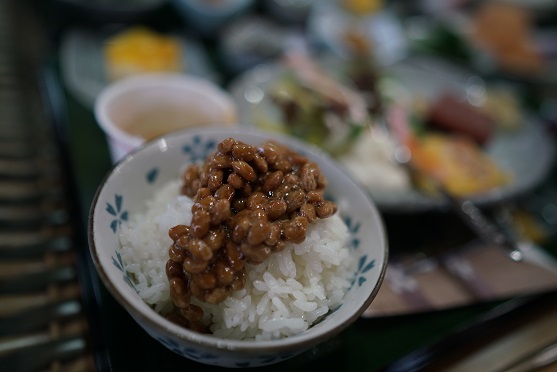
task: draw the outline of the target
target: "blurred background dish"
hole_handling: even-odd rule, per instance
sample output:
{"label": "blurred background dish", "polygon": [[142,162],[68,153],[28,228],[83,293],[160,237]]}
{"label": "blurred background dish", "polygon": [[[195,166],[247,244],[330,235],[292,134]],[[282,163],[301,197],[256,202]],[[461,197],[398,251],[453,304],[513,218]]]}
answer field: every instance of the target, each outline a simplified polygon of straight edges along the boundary
{"label": "blurred background dish", "polygon": [[[422,148],[429,160],[434,160],[430,169],[455,182],[461,190],[454,189],[460,197],[466,197],[482,207],[515,198],[531,190],[543,180],[551,168],[555,151],[553,140],[547,134],[546,129],[536,117],[524,110],[511,85],[500,85],[485,81],[475,74],[442,60],[424,56],[413,56],[384,69],[383,74],[395,82],[398,90],[395,94],[387,93],[392,104],[402,104],[411,129],[424,146],[429,140],[432,145],[429,149]],[[445,206],[446,201],[425,191],[415,185],[409,190],[395,190],[391,188],[370,187],[370,191],[379,205],[387,210],[410,211],[421,211]],[[360,153],[357,159],[344,159],[350,168],[350,161],[364,161],[365,155]],[[508,181],[503,181],[497,174],[507,174]],[[465,138],[468,143],[462,147],[461,137]],[[401,96],[400,89],[407,91]],[[387,112],[387,121],[392,120]],[[441,141],[434,145],[435,138]],[[466,192],[466,182],[470,187]],[[480,182],[487,182],[481,187]]]}
{"label": "blurred background dish", "polygon": [[[537,118],[524,111],[511,86],[487,83],[476,75],[446,62],[430,57],[419,56],[409,58],[382,69],[376,70],[376,96],[386,107],[381,108],[386,116],[392,104],[404,106],[403,113],[418,137],[432,136],[431,146],[423,149],[437,159],[447,159],[447,151],[457,155],[446,163],[437,161],[431,166],[434,170],[450,174],[456,172],[462,178],[455,178],[469,183],[470,188],[461,187],[461,193],[479,205],[484,206],[514,198],[530,190],[542,181],[553,163],[554,144]],[[370,113],[376,124],[373,130],[354,131],[350,150],[336,156],[367,188],[382,211],[412,213],[448,207],[445,201],[414,182],[394,159],[398,139],[385,131],[381,115]],[[238,106],[240,121],[264,130],[286,131],[280,124],[284,119],[284,112],[277,106],[273,91],[285,77],[284,66],[271,64],[255,67],[231,84],[230,90]],[[331,58],[330,62],[320,64],[332,75],[344,82],[352,81],[356,76],[349,76],[351,64]],[[501,178],[483,179],[486,183],[480,187],[479,178],[474,176],[474,172],[487,172],[490,177],[495,175],[486,168],[488,159],[492,163],[491,167],[510,177],[507,184]],[[449,133],[468,138],[466,144],[452,140],[452,136],[444,136]],[[476,119],[473,126],[459,122],[464,118]],[[469,164],[472,158],[476,165],[473,169]],[[466,162],[463,152],[470,158]]]}
{"label": "blurred background dish", "polygon": [[177,72],[182,70],[186,62],[182,60],[185,54],[184,47],[179,39],[175,37],[157,33],[145,27],[135,26],[122,31],[108,38],[103,47],[104,63],[109,81],[113,81],[133,75],[142,73],[165,72]]}
{"label": "blurred background dish", "polygon": [[376,63],[380,65],[388,65],[403,58],[407,53],[408,45],[402,24],[392,11],[384,5],[382,0],[361,1],[357,0],[327,0],[315,2],[308,19],[308,39],[318,48],[327,50],[343,58],[348,59],[359,52],[357,49],[363,47],[371,50]]}
{"label": "blurred background dish", "polygon": [[278,21],[284,24],[288,24],[292,26],[298,25],[303,26],[307,20],[310,13],[313,0],[263,0],[263,7],[265,12]]}
{"label": "blurred background dish", "polygon": [[434,6],[435,1],[424,2],[425,15],[408,17],[404,23],[411,50],[425,51],[462,64],[482,75],[516,81],[522,83],[545,86],[557,83],[557,29],[553,21],[557,10],[557,4],[553,2],[530,2],[509,0],[492,2],[464,2],[451,6]]}
{"label": "blurred background dish", "polygon": [[296,52],[285,54],[280,62],[256,67],[231,84],[230,90],[238,105],[240,118],[240,122],[264,130],[289,134],[321,147],[331,154],[338,155],[347,151],[367,125],[369,120],[366,103],[361,95],[344,81],[338,79],[313,58]]}
{"label": "blurred background dish", "polygon": [[500,69],[504,73],[526,79],[541,81],[549,78],[555,82],[556,72],[555,56],[551,57],[544,48],[543,41],[543,28],[537,23],[533,13],[527,8],[521,5],[510,2],[502,3],[493,2],[478,5],[469,15],[467,27],[461,31],[474,50],[482,51],[492,62],[492,70]]}
{"label": "blurred background dish", "polygon": [[145,142],[166,134],[187,128],[217,125],[224,127],[235,127],[237,122],[236,107],[228,93],[217,85],[199,77],[178,73],[152,73],[148,74],[140,74],[115,81],[102,90],[95,102],[95,119],[105,133],[110,149],[112,159],[114,163]]}
{"label": "blurred background dish", "polygon": [[248,12],[254,4],[254,0],[171,0],[171,3],[183,19],[186,26],[193,32],[202,37],[208,38],[212,38],[216,36],[223,26],[239,16]]}
{"label": "blurred background dish", "polygon": [[217,50],[220,57],[225,63],[225,67],[231,76],[236,76],[241,73],[260,64],[270,62],[280,57],[293,40],[304,40],[300,32],[288,28],[272,20],[251,15],[247,15],[239,18],[227,24],[221,32],[221,36],[217,44]]}
{"label": "blurred background dish", "polygon": [[190,38],[181,36],[164,34],[148,28],[139,26],[132,26],[115,31],[103,33],[85,29],[72,29],[65,35],[60,48],[61,71],[65,82],[70,92],[87,108],[92,108],[96,98],[105,86],[115,79],[135,73],[154,72],[181,72],[202,77],[214,82],[218,82],[220,78],[211,65],[204,47]]}

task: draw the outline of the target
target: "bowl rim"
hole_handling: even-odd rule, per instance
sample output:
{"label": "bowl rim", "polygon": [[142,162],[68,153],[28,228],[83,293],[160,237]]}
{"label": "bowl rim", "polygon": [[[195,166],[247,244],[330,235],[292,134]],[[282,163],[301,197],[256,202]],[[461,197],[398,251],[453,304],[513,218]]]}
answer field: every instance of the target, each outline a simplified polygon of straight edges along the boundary
{"label": "bowl rim", "polygon": [[[224,351],[254,354],[263,352],[272,353],[285,352],[297,350],[304,351],[321,342],[331,338],[345,330],[359,318],[375,298],[384,280],[387,268],[389,253],[389,243],[384,222],[376,205],[360,183],[351,176],[344,167],[319,148],[291,136],[238,127],[211,126],[185,129],[161,136],[144,143],[114,164],[101,181],[96,191],[89,210],[88,227],[87,234],[90,254],[98,275],[109,292],[126,311],[139,323],[138,319],[148,324],[150,329],[155,329],[162,334],[167,334],[184,341],[198,344],[202,347]],[[377,280],[372,290],[359,308],[343,322],[333,328],[308,335],[307,330],[296,335],[274,340],[246,340],[226,339],[199,333],[176,325],[154,311],[147,313],[137,309],[112,283],[98,256],[93,229],[95,222],[95,208],[107,182],[113,175],[119,173],[121,168],[133,159],[137,153],[156,146],[162,140],[199,134],[224,133],[230,133],[231,138],[235,134],[254,134],[262,138],[274,139],[286,143],[294,143],[324,159],[335,167],[348,179],[352,181],[361,192],[366,201],[367,205],[377,217],[378,228],[381,234],[382,250],[383,259]]]}

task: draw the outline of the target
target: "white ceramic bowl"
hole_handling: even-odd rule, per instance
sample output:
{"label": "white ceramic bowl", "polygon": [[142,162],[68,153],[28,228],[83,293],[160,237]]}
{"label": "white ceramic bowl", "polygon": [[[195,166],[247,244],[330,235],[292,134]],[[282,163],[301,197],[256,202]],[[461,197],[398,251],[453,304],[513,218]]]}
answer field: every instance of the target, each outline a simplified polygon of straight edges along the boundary
{"label": "white ceramic bowl", "polygon": [[[99,187],[90,210],[89,231],[90,252],[100,277],[110,292],[147,333],[171,350],[185,357],[202,363],[230,367],[250,367],[268,365],[285,360],[303,352],[343,331],[359,318],[375,297],[383,280],[387,262],[388,248],[384,227],[378,211],[366,192],[355,182],[332,160],[322,152],[290,137],[258,132],[252,129],[207,127],[190,129],[159,138],[146,144],[128,155],[112,169]],[[158,187],[179,176],[181,169],[189,163],[203,159],[215,150],[216,143],[230,137],[255,145],[274,139],[307,156],[317,163],[329,181],[326,191],[335,201],[350,233],[350,251],[356,257],[352,284],[340,307],[326,315],[324,319],[298,335],[271,341],[227,340],[185,329],[169,321],[149,307],[138,295],[130,283],[132,279],[122,268],[121,256],[116,252],[119,245],[118,235],[120,223],[143,209],[144,203]]]}
{"label": "white ceramic bowl", "polygon": [[178,73],[154,73],[152,74],[142,74],[116,81],[104,88],[95,101],[94,114],[98,124],[106,134],[113,161],[117,161],[147,140],[174,131],[196,126],[219,125],[235,126],[237,119],[237,109],[230,95],[216,84],[204,78]]}

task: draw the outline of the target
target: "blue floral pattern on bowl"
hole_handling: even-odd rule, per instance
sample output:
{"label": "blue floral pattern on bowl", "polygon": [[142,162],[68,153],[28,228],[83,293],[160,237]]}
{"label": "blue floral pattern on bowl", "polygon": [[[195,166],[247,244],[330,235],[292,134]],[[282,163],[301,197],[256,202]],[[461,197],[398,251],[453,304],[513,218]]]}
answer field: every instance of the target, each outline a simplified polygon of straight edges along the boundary
{"label": "blue floral pattern on bowl", "polygon": [[351,240],[349,244],[351,249],[356,251],[359,247],[360,243],[360,239],[358,234],[361,224],[361,223],[353,221],[353,219],[349,216],[348,216],[344,218],[344,221],[347,227],[351,237]]}
{"label": "blue floral pattern on bowl", "polygon": [[367,280],[366,275],[369,275],[369,271],[375,267],[375,260],[373,259],[369,260],[369,263],[367,255],[364,255],[359,258],[358,263],[357,270],[355,276],[355,281],[357,282],[358,286],[360,286]]}
{"label": "blue floral pattern on bowl", "polygon": [[110,203],[106,203],[106,211],[115,218],[110,222],[110,226],[111,230],[115,233],[123,221],[127,221],[128,217],[128,213],[126,210],[122,210],[122,205],[123,199],[122,195],[116,194],[114,196],[114,206]]}
{"label": "blue floral pattern on bowl", "polygon": [[216,148],[217,142],[213,139],[209,139],[203,140],[201,136],[195,135],[192,140],[182,146],[183,152],[188,156],[191,163],[196,163],[203,162]]}
{"label": "blue floral pattern on bowl", "polygon": [[133,282],[133,280],[130,274],[125,270],[123,261],[120,253],[116,251],[115,253],[116,257],[112,256],[113,264],[116,268],[122,272],[122,277],[123,281],[131,287],[137,292],[138,292]]}
{"label": "blue floral pattern on bowl", "polygon": [[148,171],[145,177],[146,180],[148,184],[153,184],[156,182],[159,172],[159,168],[157,167]]}

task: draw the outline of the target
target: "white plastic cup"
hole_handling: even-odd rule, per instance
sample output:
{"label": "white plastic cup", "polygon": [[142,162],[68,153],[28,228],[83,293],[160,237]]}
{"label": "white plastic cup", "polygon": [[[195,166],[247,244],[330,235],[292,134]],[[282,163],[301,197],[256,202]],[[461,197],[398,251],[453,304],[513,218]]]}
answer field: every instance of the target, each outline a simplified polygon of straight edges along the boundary
{"label": "white plastic cup", "polygon": [[177,130],[206,125],[220,125],[233,126],[237,124],[237,111],[234,101],[227,92],[214,83],[203,78],[177,73],[156,73],[154,74],[141,74],[117,81],[109,85],[100,93],[95,102],[94,113],[97,122],[106,135],[112,160],[115,163],[146,141]]}

